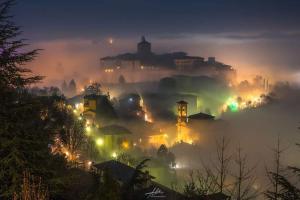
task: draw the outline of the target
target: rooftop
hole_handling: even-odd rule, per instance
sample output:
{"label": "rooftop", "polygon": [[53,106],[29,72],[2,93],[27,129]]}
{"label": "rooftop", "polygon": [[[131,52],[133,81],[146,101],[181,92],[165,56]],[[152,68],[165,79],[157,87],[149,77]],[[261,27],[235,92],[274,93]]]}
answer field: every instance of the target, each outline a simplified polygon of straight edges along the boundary
{"label": "rooftop", "polygon": [[185,101],[181,100],[182,101],[178,101],[177,104],[189,104]]}
{"label": "rooftop", "polygon": [[99,129],[102,134],[107,135],[123,135],[132,134],[132,132],[126,128],[122,126],[116,125],[108,125],[110,126],[106,126]]}
{"label": "rooftop", "polygon": [[199,112],[201,113],[194,114],[189,116],[188,118],[190,119],[205,120],[214,120],[215,116],[210,115],[205,113]]}

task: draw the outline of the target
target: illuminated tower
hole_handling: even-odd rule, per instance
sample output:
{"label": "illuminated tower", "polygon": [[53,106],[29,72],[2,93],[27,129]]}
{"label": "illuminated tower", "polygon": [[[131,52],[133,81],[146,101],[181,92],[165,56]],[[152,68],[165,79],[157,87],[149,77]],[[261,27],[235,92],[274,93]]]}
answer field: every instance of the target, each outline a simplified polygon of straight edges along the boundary
{"label": "illuminated tower", "polygon": [[187,130],[187,105],[188,103],[184,101],[178,101],[177,104],[177,141],[180,142],[184,141],[186,140]]}
{"label": "illuminated tower", "polygon": [[178,101],[177,104],[177,122],[178,124],[183,123],[187,123],[187,105],[188,103],[184,101]]}

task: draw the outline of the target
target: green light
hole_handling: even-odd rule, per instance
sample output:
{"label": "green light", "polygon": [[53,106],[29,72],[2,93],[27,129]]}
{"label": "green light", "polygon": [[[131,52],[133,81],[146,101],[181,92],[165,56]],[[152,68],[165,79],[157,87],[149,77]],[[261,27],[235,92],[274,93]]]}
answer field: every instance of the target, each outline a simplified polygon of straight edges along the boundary
{"label": "green light", "polygon": [[237,112],[239,108],[238,105],[238,103],[234,101],[233,101],[229,103],[228,106],[231,112]]}

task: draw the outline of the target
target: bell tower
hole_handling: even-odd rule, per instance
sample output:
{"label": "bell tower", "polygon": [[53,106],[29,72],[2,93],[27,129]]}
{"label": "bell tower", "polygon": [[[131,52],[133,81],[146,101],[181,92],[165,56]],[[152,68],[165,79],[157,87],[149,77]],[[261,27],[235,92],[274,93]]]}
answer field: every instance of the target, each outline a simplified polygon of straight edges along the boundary
{"label": "bell tower", "polygon": [[188,103],[184,101],[178,101],[177,104],[177,122],[178,124],[183,123],[187,123],[187,105]]}
{"label": "bell tower", "polygon": [[188,103],[182,100],[177,102],[177,137],[176,141],[179,142],[185,142],[187,139],[188,130],[187,125],[187,105]]}

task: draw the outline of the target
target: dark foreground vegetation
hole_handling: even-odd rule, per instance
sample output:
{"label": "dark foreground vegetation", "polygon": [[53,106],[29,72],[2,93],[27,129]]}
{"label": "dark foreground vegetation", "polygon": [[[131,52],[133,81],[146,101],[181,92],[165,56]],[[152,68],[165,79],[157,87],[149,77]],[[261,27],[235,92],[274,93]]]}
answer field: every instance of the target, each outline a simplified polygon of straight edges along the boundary
{"label": "dark foreground vegetation", "polygon": [[[25,51],[28,47],[25,40],[20,39],[21,28],[14,24],[8,10],[13,5],[13,1],[1,1],[0,8],[0,199],[40,200],[53,199],[92,199],[107,199],[111,200],[118,199],[137,199],[139,194],[144,191],[152,177],[148,174],[142,171],[146,165],[147,159],[137,164],[133,170],[133,174],[126,182],[120,183],[109,173],[109,169],[100,175],[95,170],[84,170],[69,164],[63,155],[54,153],[53,147],[57,136],[61,138],[65,145],[73,146],[74,152],[77,147],[86,148],[88,143],[83,136],[83,125],[76,121],[64,104],[65,100],[63,96],[37,96],[28,92],[28,87],[42,80],[42,76],[35,76],[24,66],[33,60],[38,54],[39,50]],[[300,169],[295,167],[282,168],[280,161],[281,150],[279,145],[275,152],[276,168],[267,172],[270,180],[270,188],[264,194],[266,199],[279,200],[293,200],[300,199],[299,183]],[[213,197],[205,196],[208,189],[216,193],[225,192],[225,181],[227,170],[227,157],[223,155],[225,145],[224,141],[220,145],[219,159],[220,163],[219,176],[211,176],[208,170],[206,176],[202,176],[197,180],[191,179],[184,188],[184,195],[177,194],[179,199],[208,199]],[[252,199],[257,195],[245,196],[249,186],[244,187],[244,181],[248,181],[249,171],[245,170],[245,158],[239,154],[236,160],[241,171],[236,175],[235,192],[231,194],[235,200]],[[70,130],[78,134],[82,144],[68,142]],[[85,154],[89,154],[88,149]],[[290,175],[294,176],[290,179]]]}

